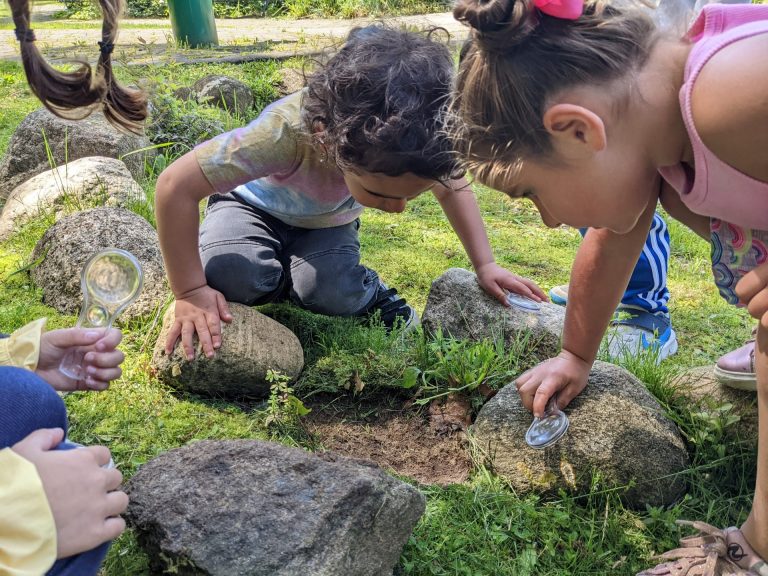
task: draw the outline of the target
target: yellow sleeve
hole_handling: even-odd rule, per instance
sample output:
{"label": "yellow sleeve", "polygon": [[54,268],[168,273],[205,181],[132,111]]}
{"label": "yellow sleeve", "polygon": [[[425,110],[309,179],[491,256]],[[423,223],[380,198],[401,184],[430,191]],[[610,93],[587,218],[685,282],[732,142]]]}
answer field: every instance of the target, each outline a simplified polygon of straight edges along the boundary
{"label": "yellow sleeve", "polygon": [[34,371],[37,367],[40,349],[41,335],[46,323],[46,318],[41,318],[26,325],[13,332],[10,337],[0,339],[0,366],[15,366]]}
{"label": "yellow sleeve", "polygon": [[57,543],[54,519],[35,466],[30,462],[8,448],[0,451],[0,574],[10,576],[39,576],[47,572],[56,560]]}

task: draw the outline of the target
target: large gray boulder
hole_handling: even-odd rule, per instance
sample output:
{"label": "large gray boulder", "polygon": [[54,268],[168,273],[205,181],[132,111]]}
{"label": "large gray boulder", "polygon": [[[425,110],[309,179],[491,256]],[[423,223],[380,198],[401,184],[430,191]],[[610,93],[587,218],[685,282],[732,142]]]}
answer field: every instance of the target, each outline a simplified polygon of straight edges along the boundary
{"label": "large gray boulder", "polygon": [[120,208],[97,208],[72,214],[63,218],[48,230],[34,248],[32,256],[33,261],[41,260],[31,271],[32,279],[43,291],[43,302],[66,314],[77,314],[82,303],[80,278],[84,265],[91,256],[106,248],[119,248],[131,252],[139,261],[143,269],[144,279],[142,292],[135,302],[125,309],[118,321],[122,323],[156,313],[167,299],[168,292],[166,284],[165,271],[156,231],[145,219],[130,211]]}
{"label": "large gray boulder", "polygon": [[192,88],[192,93],[199,103],[207,103],[229,111],[232,115],[242,116],[253,107],[254,100],[251,88],[239,80],[224,75],[209,75],[195,82]]}
{"label": "large gray boulder", "polygon": [[587,493],[594,488],[593,481],[596,476],[599,480],[599,488],[629,487],[622,495],[628,506],[639,509],[649,506],[665,506],[678,501],[685,489],[684,473],[690,462],[684,443],[675,424],[665,417],[663,409],[638,379],[622,368],[604,362],[596,362],[590,374],[588,386],[565,410],[570,420],[570,427],[566,435],[553,446],[540,450],[529,448],[523,438],[533,418],[522,404],[517,390],[511,385],[506,386],[481,409],[472,430],[472,437],[479,447],[491,459],[494,471],[507,480],[518,494],[556,491],[560,488],[579,493]]}
{"label": "large gray boulder", "polygon": [[515,307],[507,308],[483,291],[479,285],[475,274],[465,269],[451,268],[432,283],[422,319],[422,323],[428,332],[434,333],[440,328],[455,339],[479,341],[485,339],[495,339],[502,335],[507,346],[511,346],[526,337],[541,358],[555,356],[560,350],[561,335],[564,322],[564,311],[562,307],[543,302],[538,312],[527,312]]}
{"label": "large gray boulder", "polygon": [[152,145],[147,137],[119,131],[108,122],[101,113],[95,112],[83,120],[65,120],[57,117],[44,108],[40,108],[27,116],[19,125],[11,138],[5,155],[0,163],[0,198],[5,198],[19,185],[34,176],[52,168],[51,159],[56,167],[87,156],[104,156],[122,159],[136,181],[143,178],[145,158],[152,159],[157,153],[153,149],[127,155],[133,152],[147,148]]}
{"label": "large gray boulder", "polygon": [[58,215],[100,205],[126,207],[146,201],[142,188],[137,184],[122,161],[106,157],[86,157],[37,175],[23,183],[12,191],[3,208],[0,218],[0,240],[4,240],[26,223],[42,214],[54,212]]}
{"label": "large gray boulder", "polygon": [[425,498],[417,489],[384,473],[376,465],[328,453],[316,455],[297,449],[255,440],[233,440],[225,441],[201,441],[165,453],[141,467],[126,486],[131,500],[126,516],[156,571],[167,570],[179,575],[250,576],[390,576],[413,527],[425,510]]}
{"label": "large gray boulder", "polygon": [[222,345],[211,359],[203,354],[198,340],[195,359],[191,361],[187,360],[179,341],[170,357],[164,353],[165,341],[175,319],[173,304],[166,311],[161,332],[154,349],[152,364],[160,380],[176,388],[190,392],[213,396],[238,397],[263,397],[269,394],[271,383],[266,380],[268,370],[273,370],[295,379],[300,373],[304,365],[303,349],[298,339],[289,329],[252,308],[241,304],[229,303],[230,310],[234,318],[230,324],[222,323]]}

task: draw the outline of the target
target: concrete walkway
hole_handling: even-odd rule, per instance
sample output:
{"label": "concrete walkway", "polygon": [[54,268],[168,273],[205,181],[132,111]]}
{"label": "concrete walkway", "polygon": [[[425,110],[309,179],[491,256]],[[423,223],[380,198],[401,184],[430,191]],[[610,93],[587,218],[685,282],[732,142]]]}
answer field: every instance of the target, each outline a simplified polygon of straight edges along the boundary
{"label": "concrete walkway", "polygon": [[[220,47],[212,49],[191,50],[179,48],[174,41],[170,21],[159,19],[126,19],[122,21],[115,52],[115,60],[124,64],[160,63],[167,58],[182,62],[238,59],[255,59],[263,57],[313,53],[334,44],[347,35],[351,28],[376,21],[383,21],[412,28],[442,27],[448,31],[454,41],[466,38],[466,27],[455,21],[450,13],[385,18],[362,18],[349,20],[333,19],[306,19],[296,20],[265,18],[220,19],[216,21]],[[96,43],[101,39],[100,29],[94,27],[98,21],[71,21],[74,29],[46,29],[43,24],[37,31],[38,45],[44,54],[55,61],[83,57],[93,62],[98,54]],[[19,59],[19,49],[12,30],[0,30],[0,59]],[[42,5],[34,14],[33,21],[45,22],[51,20],[53,10],[61,9],[53,5]],[[4,23],[10,18],[3,18]]]}

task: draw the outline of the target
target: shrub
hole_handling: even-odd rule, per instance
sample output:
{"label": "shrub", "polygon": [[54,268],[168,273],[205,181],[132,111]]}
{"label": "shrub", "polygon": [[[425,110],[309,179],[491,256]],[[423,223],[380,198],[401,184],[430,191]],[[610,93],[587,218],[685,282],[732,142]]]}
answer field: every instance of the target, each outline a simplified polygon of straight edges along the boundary
{"label": "shrub", "polygon": [[181,155],[189,151],[197,144],[224,132],[226,128],[221,119],[221,113],[216,109],[204,106],[200,106],[191,101],[180,101],[168,94],[159,94],[152,99],[151,120],[147,128],[147,135],[154,144],[171,143],[167,154],[172,157]]}

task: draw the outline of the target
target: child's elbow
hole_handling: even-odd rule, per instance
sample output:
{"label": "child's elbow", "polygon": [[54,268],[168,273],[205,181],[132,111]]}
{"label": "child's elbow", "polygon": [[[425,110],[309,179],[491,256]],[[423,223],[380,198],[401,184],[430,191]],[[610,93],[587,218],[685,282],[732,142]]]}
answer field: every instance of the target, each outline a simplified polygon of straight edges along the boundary
{"label": "child's elbow", "polygon": [[162,209],[163,206],[177,200],[175,192],[180,186],[179,178],[172,166],[161,173],[157,180],[155,188],[155,207]]}

